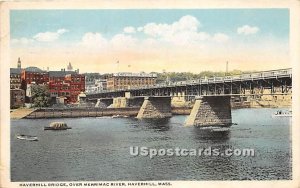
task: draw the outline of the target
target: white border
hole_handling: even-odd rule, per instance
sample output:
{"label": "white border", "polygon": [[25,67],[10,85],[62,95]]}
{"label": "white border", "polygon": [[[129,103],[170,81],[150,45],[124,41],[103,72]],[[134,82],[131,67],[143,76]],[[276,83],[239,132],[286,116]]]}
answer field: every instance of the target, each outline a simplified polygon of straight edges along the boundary
{"label": "white border", "polygon": [[[0,89],[0,99],[1,109],[0,118],[1,122],[0,126],[1,136],[1,164],[0,168],[1,172],[0,187],[18,187],[18,183],[10,182],[10,167],[9,163],[10,155],[10,136],[9,91],[9,75],[10,61],[9,40],[10,36],[9,29],[9,11],[15,9],[113,9],[165,9],[187,9],[220,8],[224,9],[231,8],[288,8],[290,11],[290,59],[293,70],[293,123],[292,127],[293,163],[293,180],[289,181],[171,181],[174,187],[208,187],[242,187],[246,188],[251,187],[279,187],[300,188],[299,175],[300,168],[299,165],[300,156],[299,141],[300,125],[297,124],[300,122],[299,109],[300,103],[299,98],[300,84],[299,86],[300,46],[300,1],[294,0],[263,0],[259,1],[233,0],[228,0],[224,1],[218,0],[184,0],[186,1],[174,0],[153,1],[147,0],[124,0],[82,1],[60,1],[12,2],[5,2],[0,4],[0,21],[1,25],[0,30],[1,41],[0,48],[0,76],[1,80]],[[276,24],[276,19],[273,23]]]}

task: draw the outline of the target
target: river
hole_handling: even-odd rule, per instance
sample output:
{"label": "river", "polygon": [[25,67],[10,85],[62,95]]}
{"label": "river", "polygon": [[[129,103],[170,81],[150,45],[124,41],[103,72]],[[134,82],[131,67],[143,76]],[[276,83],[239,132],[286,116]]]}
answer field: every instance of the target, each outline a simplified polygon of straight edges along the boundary
{"label": "river", "polygon": [[[238,123],[230,127],[228,131],[215,131],[193,127],[183,127],[184,122],[187,116],[179,115],[166,120],[156,121],[140,121],[133,118],[77,118],[55,119],[31,119],[11,120],[11,181],[83,181],[152,180],[275,180],[279,179],[283,180],[292,178],[291,117],[272,118],[271,114],[279,109],[238,109],[232,111],[233,123]],[[130,156],[130,146],[154,148],[218,148],[222,149],[231,148],[251,148],[255,150],[255,156],[250,157],[236,156],[156,156],[152,158],[148,156]],[[54,121],[63,121],[73,128],[65,131],[44,131],[43,127]],[[26,141],[16,139],[16,134],[25,134],[38,136],[39,141]]]}

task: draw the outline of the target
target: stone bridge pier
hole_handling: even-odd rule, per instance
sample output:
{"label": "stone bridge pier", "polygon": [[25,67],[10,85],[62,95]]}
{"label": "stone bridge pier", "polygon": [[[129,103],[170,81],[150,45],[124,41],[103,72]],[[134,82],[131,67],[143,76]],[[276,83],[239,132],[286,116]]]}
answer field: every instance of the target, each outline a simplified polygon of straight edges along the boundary
{"label": "stone bridge pier", "polygon": [[112,104],[113,104],[113,98],[99,98],[101,99],[97,99],[97,103],[96,103],[95,107],[102,108],[106,108]]}
{"label": "stone bridge pier", "polygon": [[137,117],[138,119],[163,118],[171,117],[172,116],[171,109],[171,97],[169,96],[155,96],[153,97],[146,97],[145,96],[144,101],[138,113]]}
{"label": "stone bridge pier", "polygon": [[203,96],[201,97],[197,97],[194,105],[192,110],[185,123],[185,126],[228,126],[232,125],[231,108],[230,100],[230,96]]}

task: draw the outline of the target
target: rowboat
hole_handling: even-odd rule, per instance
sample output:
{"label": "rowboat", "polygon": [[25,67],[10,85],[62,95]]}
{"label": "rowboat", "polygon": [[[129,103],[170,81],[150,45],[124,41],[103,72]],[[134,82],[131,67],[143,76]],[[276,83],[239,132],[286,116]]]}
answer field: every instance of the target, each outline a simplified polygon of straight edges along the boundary
{"label": "rowboat", "polygon": [[17,135],[17,137],[16,135],[17,139],[31,141],[38,141],[38,138],[36,136],[24,135],[20,134],[22,135]]}

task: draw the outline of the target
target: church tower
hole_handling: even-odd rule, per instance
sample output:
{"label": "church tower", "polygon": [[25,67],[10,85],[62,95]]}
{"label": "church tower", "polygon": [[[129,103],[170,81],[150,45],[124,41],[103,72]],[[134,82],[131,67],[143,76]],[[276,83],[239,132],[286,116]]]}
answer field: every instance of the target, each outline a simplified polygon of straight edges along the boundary
{"label": "church tower", "polygon": [[73,68],[70,62],[69,63],[67,67],[67,70],[70,71],[74,70],[73,69]]}
{"label": "church tower", "polygon": [[17,68],[20,69],[21,69],[21,63],[20,56],[18,59]]}

